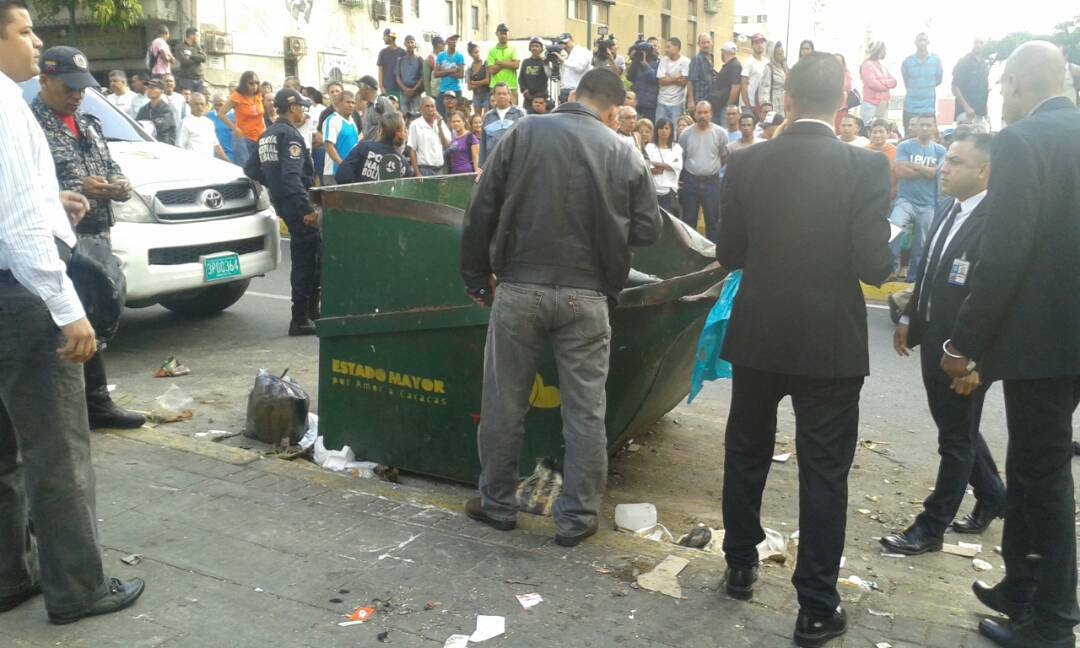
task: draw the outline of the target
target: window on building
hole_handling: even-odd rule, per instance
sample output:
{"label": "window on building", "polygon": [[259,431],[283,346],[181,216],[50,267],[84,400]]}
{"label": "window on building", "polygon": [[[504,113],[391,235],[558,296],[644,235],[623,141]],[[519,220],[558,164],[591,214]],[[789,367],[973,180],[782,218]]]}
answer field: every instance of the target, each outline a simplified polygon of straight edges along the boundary
{"label": "window on building", "polygon": [[662,39],[666,40],[671,37],[671,16],[668,14],[661,14],[661,35]]}
{"label": "window on building", "polygon": [[480,31],[480,7],[473,5],[471,8],[471,15],[472,27],[473,31]]}
{"label": "window on building", "polygon": [[688,52],[687,56],[693,57],[696,53],[697,44],[698,26],[696,22],[688,22],[687,42],[688,44],[687,48]]}
{"label": "window on building", "polygon": [[670,0],[663,0],[662,4],[662,8],[666,10],[671,10],[672,6],[672,1]]}
{"label": "window on building", "polygon": [[403,7],[403,0],[388,0],[389,19],[391,22],[404,23]]}
{"label": "window on building", "polygon": [[767,14],[761,14],[757,15],[757,22],[761,22],[762,23],[767,22],[768,18]]}
{"label": "window on building", "polygon": [[455,25],[455,13],[454,4],[452,0],[447,0],[446,4],[447,14],[447,25]]}
{"label": "window on building", "polygon": [[412,0],[412,17],[418,19],[420,16],[420,0]]}
{"label": "window on building", "polygon": [[645,15],[638,15],[638,33],[643,35],[645,32]]}
{"label": "window on building", "polygon": [[610,18],[610,5],[603,2],[601,2],[593,5],[593,23],[601,25],[608,25]]}
{"label": "window on building", "polygon": [[697,17],[697,0],[688,0],[688,16],[693,17]]}

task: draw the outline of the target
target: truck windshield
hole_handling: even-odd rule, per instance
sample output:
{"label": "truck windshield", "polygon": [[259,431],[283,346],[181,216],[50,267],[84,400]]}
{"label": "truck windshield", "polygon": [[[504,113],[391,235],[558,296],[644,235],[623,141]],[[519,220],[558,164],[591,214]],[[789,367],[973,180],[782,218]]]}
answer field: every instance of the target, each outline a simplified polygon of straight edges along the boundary
{"label": "truck windshield", "polygon": [[[101,123],[105,137],[110,141],[142,142],[153,140],[136,123],[110,103],[105,98],[100,92],[94,89],[87,89],[81,106],[81,110],[96,117]],[[20,84],[24,99],[29,105],[38,94],[40,86],[38,78],[34,78]]]}

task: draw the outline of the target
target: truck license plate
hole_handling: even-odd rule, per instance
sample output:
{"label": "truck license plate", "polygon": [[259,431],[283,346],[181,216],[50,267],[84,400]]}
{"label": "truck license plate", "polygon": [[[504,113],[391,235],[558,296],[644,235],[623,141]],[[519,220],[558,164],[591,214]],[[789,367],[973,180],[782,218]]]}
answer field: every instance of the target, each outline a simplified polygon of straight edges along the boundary
{"label": "truck license plate", "polygon": [[208,283],[217,282],[238,277],[242,274],[238,254],[232,253],[223,253],[214,255],[200,257],[204,268],[204,280]]}

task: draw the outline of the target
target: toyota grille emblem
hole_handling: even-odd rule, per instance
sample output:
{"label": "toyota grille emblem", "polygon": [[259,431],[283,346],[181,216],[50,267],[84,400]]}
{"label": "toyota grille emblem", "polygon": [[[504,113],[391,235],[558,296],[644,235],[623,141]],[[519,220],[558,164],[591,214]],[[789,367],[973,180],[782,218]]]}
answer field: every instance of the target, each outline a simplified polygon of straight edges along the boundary
{"label": "toyota grille emblem", "polygon": [[211,189],[201,193],[200,201],[208,208],[214,210],[220,209],[224,203],[224,197],[218,190]]}

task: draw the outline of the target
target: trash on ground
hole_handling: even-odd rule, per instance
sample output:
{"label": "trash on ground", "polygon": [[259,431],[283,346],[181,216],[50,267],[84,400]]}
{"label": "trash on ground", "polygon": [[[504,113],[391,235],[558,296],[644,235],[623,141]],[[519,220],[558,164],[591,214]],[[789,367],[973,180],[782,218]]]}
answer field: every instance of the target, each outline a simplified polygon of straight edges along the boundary
{"label": "trash on ground", "polygon": [[366,479],[374,479],[387,473],[387,468],[380,463],[365,461],[356,461],[354,451],[347,445],[339,450],[327,450],[324,445],[322,436],[316,439],[313,454],[313,462],[326,469],[337,472],[351,472],[354,476]]}
{"label": "trash on ground", "polygon": [[958,547],[964,548],[973,549],[978,552],[982,552],[983,548],[982,544],[974,543],[969,543],[961,541],[956,543]]}
{"label": "trash on ground", "polygon": [[249,395],[244,435],[267,444],[277,445],[287,438],[289,444],[295,444],[305,435],[310,401],[308,394],[288,376],[288,368],[280,376],[276,376],[261,368],[256,378],[254,386]]}
{"label": "trash on ground", "polygon": [[972,567],[977,571],[991,571],[993,568],[991,564],[981,559],[976,558],[972,560]]}
{"label": "trash on ground", "polygon": [[117,388],[117,384],[110,384],[106,386],[109,393],[111,393],[115,392]]}
{"label": "trash on ground", "polygon": [[349,617],[350,621],[362,623],[368,621],[375,613],[375,609],[371,607],[359,607]]}
{"label": "trash on ground", "polygon": [[193,415],[191,407],[194,403],[193,399],[180,389],[177,385],[173,384],[161,395],[155,398],[153,407],[148,418],[157,423],[166,423],[190,420]]}
{"label": "trash on ground", "polygon": [[773,456],[772,461],[779,463],[785,463],[789,460],[793,453],[784,453]]}
{"label": "trash on ground", "polygon": [[542,458],[537,460],[533,473],[518,483],[515,497],[519,510],[532,514],[550,517],[555,501],[561,496],[563,485],[563,475],[556,470],[552,461],[546,458]]}
{"label": "trash on ground", "polygon": [[655,505],[650,503],[633,503],[631,504],[620,504],[615,507],[615,524],[618,529],[635,533],[640,530],[655,526],[659,520]]}
{"label": "trash on ground", "polygon": [[384,631],[377,634],[377,641],[384,643],[390,643],[389,636],[389,631]]}
{"label": "trash on ground", "polygon": [[842,579],[866,592],[876,591],[880,591],[880,589],[876,582],[866,580],[856,575],[851,575],[846,578]]}
{"label": "trash on ground", "polygon": [[780,532],[764,527],[765,539],[757,545],[759,561],[764,562],[770,561],[772,562],[783,563],[787,560],[786,547],[786,540]]}
{"label": "trash on ground", "polygon": [[973,558],[980,552],[973,547],[967,547],[946,543],[942,544],[942,552],[952,555],[968,558]]}
{"label": "trash on ground", "polygon": [[907,557],[906,555],[902,554],[895,553],[882,551],[880,555],[881,557],[902,559]]}
{"label": "trash on ground", "polygon": [[472,635],[468,637],[468,641],[474,643],[482,642],[503,634],[505,631],[505,618],[501,616],[496,616],[478,615],[476,628]]}
{"label": "trash on ground", "polygon": [[192,374],[190,368],[182,364],[173,356],[169,356],[159,367],[155,372],[154,377],[158,378],[175,377]]}
{"label": "trash on ground", "polygon": [[649,573],[638,576],[637,583],[642,589],[653,591],[678,599],[684,598],[678,580],[678,575],[690,563],[686,559],[675,556],[668,556]]}
{"label": "trash on ground", "polygon": [[891,644],[887,642],[879,642],[875,644],[875,648],[893,648]]}
{"label": "trash on ground", "polygon": [[122,557],[121,560],[122,562],[130,566],[135,566],[142,562],[143,558],[142,554],[133,554]]}
{"label": "trash on ground", "polygon": [[537,605],[544,601],[539,593],[529,593],[531,594],[517,595],[516,598],[524,609],[528,609]]}
{"label": "trash on ground", "polygon": [[701,549],[705,548],[710,542],[712,538],[712,530],[700,522],[697,527],[693,528],[689,533],[679,538],[677,544],[685,547]]}
{"label": "trash on ground", "polygon": [[635,443],[630,443],[627,447],[627,451],[631,453],[637,453],[641,451],[642,445]]}
{"label": "trash on ground", "polygon": [[891,619],[895,619],[895,614],[888,612],[880,612],[876,611],[871,608],[867,608],[867,611],[871,616],[888,618]]}
{"label": "trash on ground", "polygon": [[470,638],[469,635],[451,635],[445,642],[443,648],[467,648],[468,643]]}
{"label": "trash on ground", "polygon": [[425,604],[425,610],[430,611],[435,609],[439,606],[439,602],[432,602],[430,601]]}
{"label": "trash on ground", "polygon": [[195,436],[200,438],[211,437],[218,437],[227,435],[231,434],[225,430],[207,430],[209,431],[197,432],[196,431]]}
{"label": "trash on ground", "polygon": [[317,414],[309,412],[307,416],[307,428],[305,433],[298,443],[301,449],[305,451],[314,446],[318,436],[318,422],[319,418]]}

